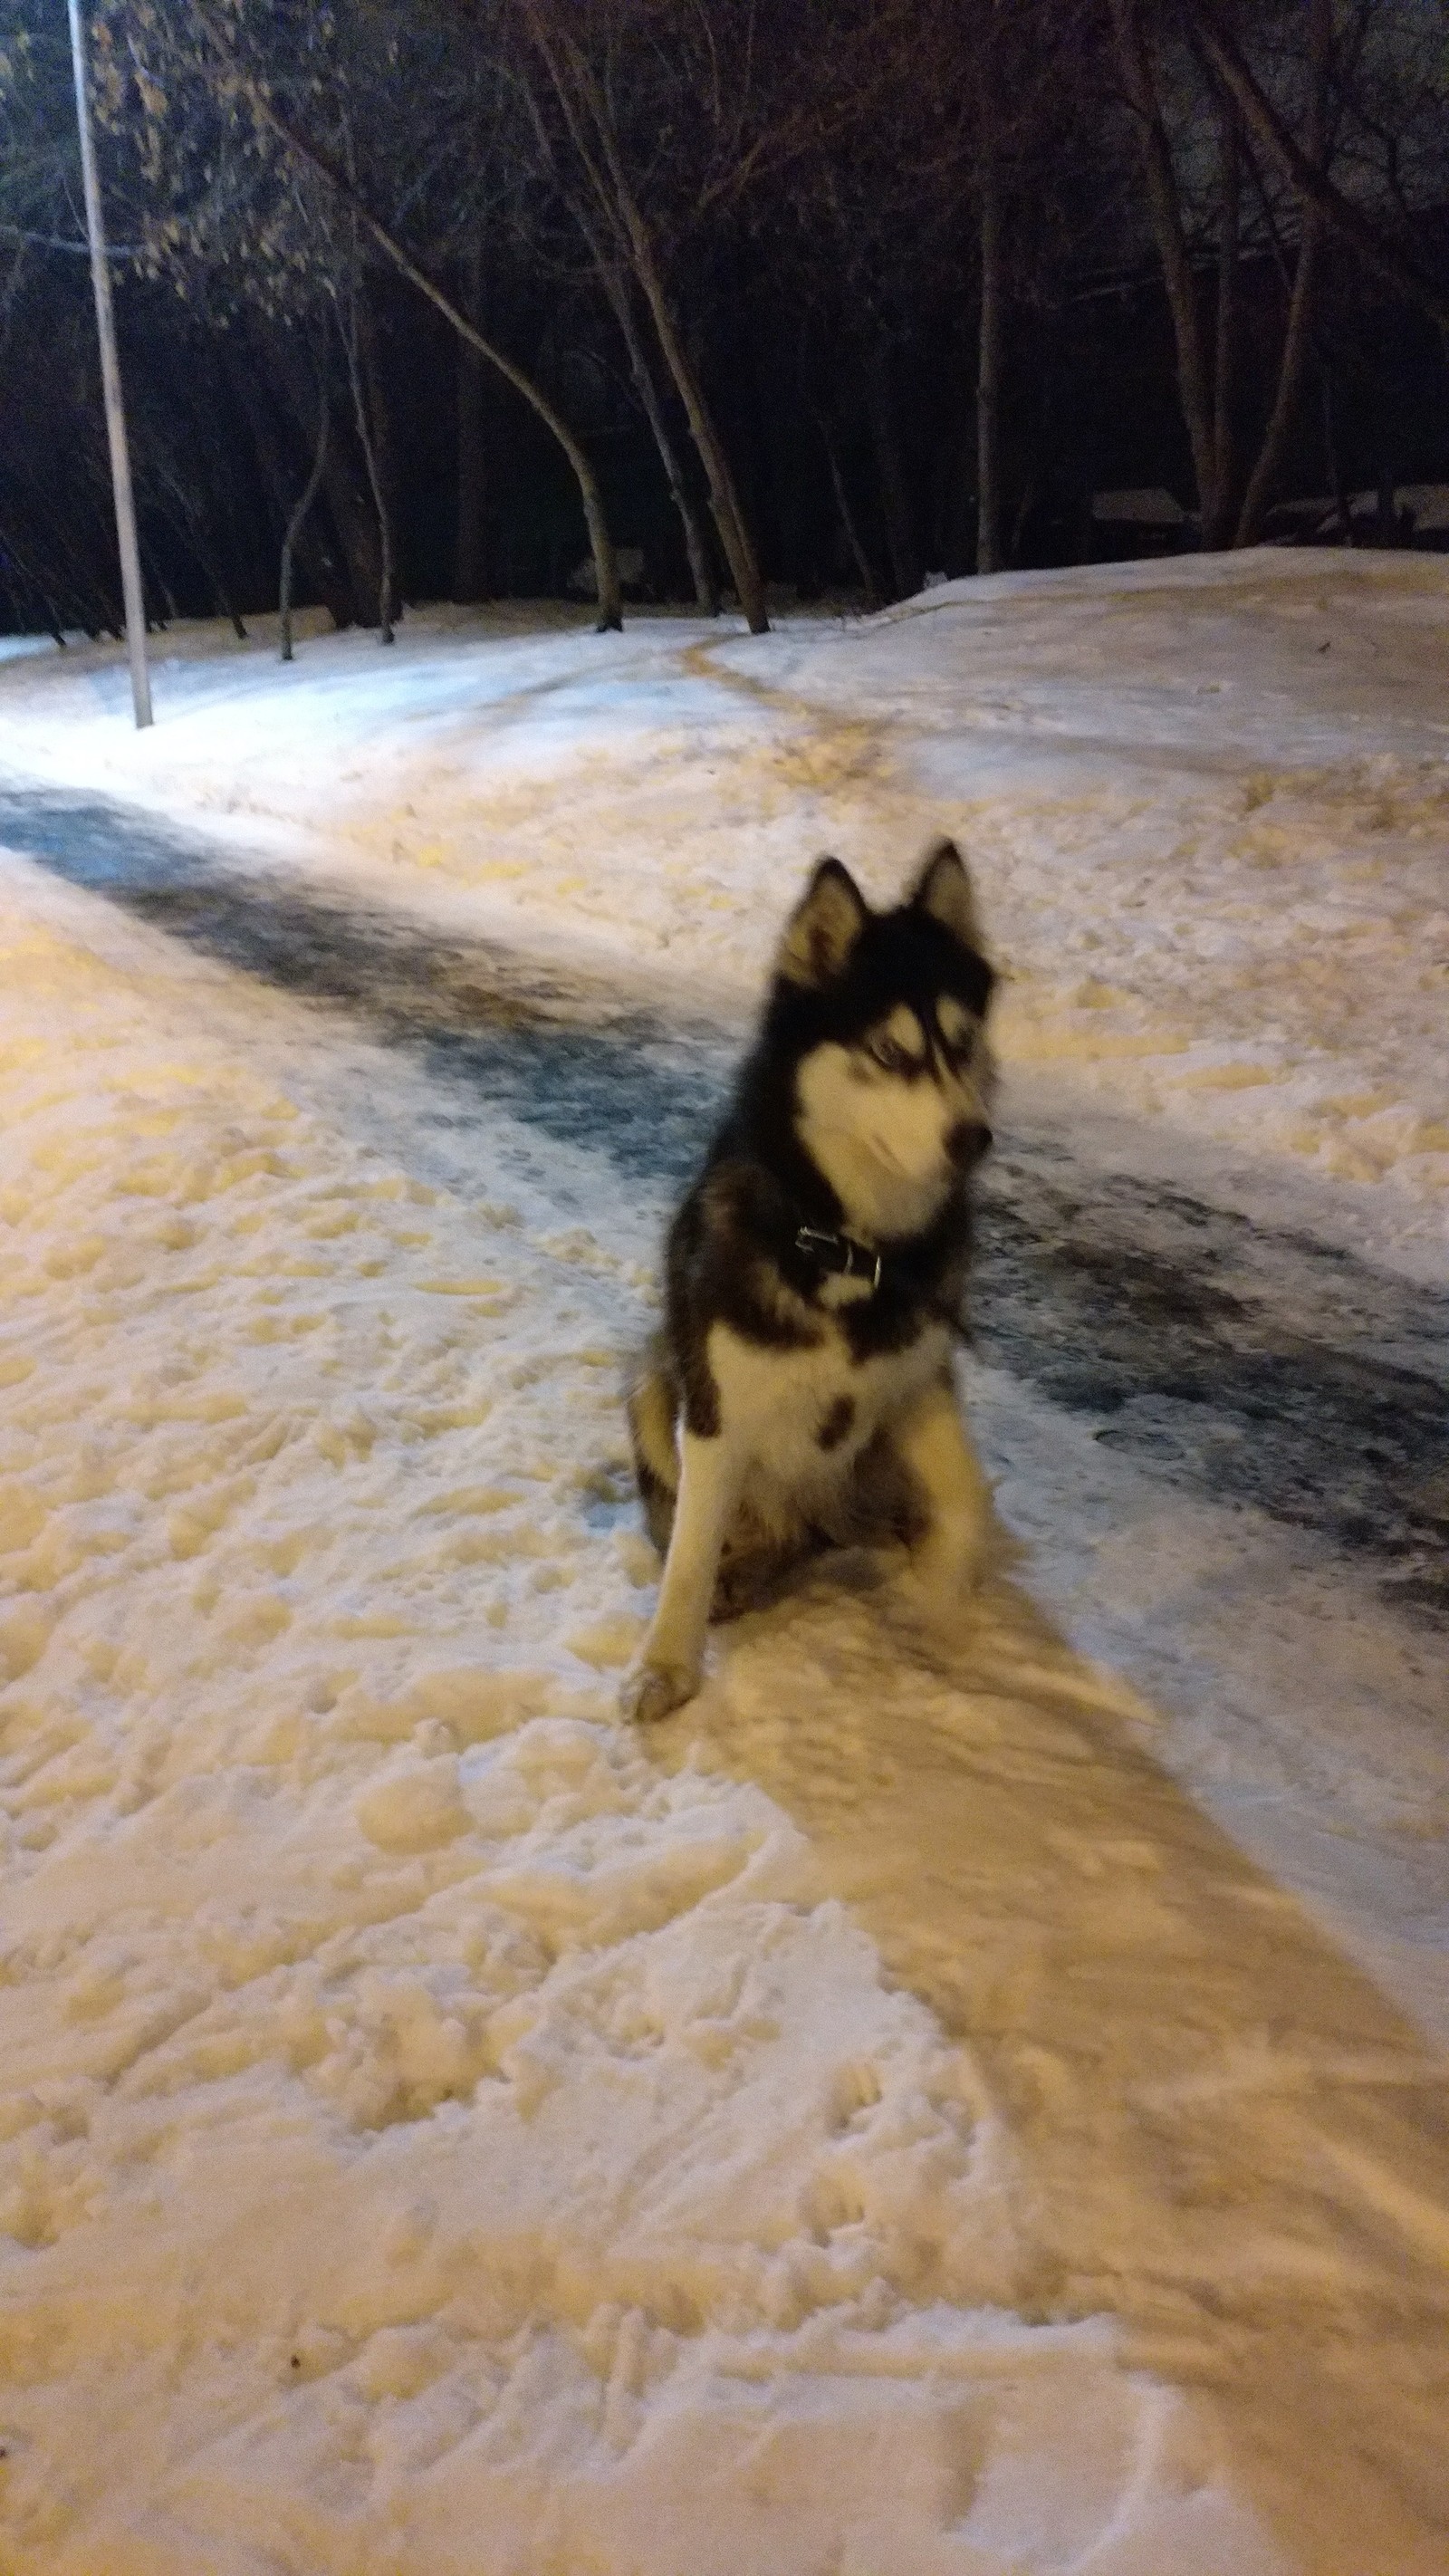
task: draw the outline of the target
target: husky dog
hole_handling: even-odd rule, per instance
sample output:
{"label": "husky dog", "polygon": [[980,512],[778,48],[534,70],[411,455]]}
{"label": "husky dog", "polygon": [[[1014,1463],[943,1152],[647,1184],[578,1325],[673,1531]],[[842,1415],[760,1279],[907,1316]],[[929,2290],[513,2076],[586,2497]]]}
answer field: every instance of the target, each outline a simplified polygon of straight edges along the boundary
{"label": "husky dog", "polygon": [[783,935],[757,1040],[740,1071],[731,1108],[668,1232],[665,1316],[627,1391],[635,1467],[650,1534],[666,1559],[658,1606],[639,1664],[623,1684],[624,1711],[644,1721],[665,1716],[698,1690],[708,1619],[734,1611],[819,1547],[872,1537],[904,1539],[911,1548],[910,1582],[925,1609],[943,1608],[975,1587],[989,1524],[988,1491],[962,1421],[951,1366],[970,1249],[969,1178],[989,1146],[990,1062],[983,1029],[995,977],[984,956],[969,877],[954,845],[943,841],[928,854],[903,904],[877,913],[838,860],[821,860]]}

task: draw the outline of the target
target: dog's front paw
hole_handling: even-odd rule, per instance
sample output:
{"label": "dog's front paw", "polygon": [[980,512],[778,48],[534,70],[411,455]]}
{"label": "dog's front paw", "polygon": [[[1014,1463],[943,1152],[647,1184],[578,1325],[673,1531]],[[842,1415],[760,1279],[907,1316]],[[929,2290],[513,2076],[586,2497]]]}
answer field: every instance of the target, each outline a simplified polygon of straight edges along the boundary
{"label": "dog's front paw", "polygon": [[916,1556],[908,1565],[901,1579],[901,1595],[908,1612],[928,1630],[944,1634],[976,1622],[987,1567],[983,1551],[961,1550],[941,1559],[927,1552]]}
{"label": "dog's front paw", "polygon": [[649,1724],[665,1718],[695,1695],[701,1682],[698,1670],[677,1664],[655,1664],[645,1660],[626,1676],[620,1688],[619,1703],[624,1718],[643,1724]]}

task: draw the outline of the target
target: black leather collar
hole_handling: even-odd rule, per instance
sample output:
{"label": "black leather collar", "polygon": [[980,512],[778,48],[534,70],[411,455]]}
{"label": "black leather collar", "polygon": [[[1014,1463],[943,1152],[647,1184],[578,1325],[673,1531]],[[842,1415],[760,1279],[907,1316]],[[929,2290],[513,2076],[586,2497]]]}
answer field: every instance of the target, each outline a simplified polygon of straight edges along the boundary
{"label": "black leather collar", "polygon": [[883,1269],[882,1257],[878,1250],[849,1235],[800,1224],[794,1239],[794,1250],[825,1276],[856,1278],[868,1283],[871,1295],[881,1288]]}

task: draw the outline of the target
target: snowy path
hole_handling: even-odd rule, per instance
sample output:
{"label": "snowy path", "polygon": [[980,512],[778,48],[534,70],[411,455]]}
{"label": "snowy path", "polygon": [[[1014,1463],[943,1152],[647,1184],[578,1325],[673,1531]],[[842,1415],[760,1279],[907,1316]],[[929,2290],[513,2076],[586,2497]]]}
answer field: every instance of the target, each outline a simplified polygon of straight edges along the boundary
{"label": "snowy path", "polygon": [[[756,1783],[746,1690],[744,1763],[691,1761],[679,1733],[646,1746],[610,1721],[614,1673],[636,1637],[651,1565],[624,1503],[613,1342],[643,1283],[590,1226],[566,1225],[514,1161],[511,1121],[472,1126],[468,1164],[489,1195],[445,1189],[376,1149],[382,1126],[418,1133],[396,1058],[11,861],[0,933],[0,1215],[11,1230],[0,1321],[0,1958],[0,2553],[10,2576],[474,2576],[800,2576],[825,2563],[940,2576],[1278,2568],[1204,2410],[1140,2367],[1101,2307],[1100,2263],[1073,2287],[1031,2252],[1022,2160],[970,2049],[956,2047],[831,1897],[831,1835],[816,1849]],[[839,1604],[830,1636],[851,1664],[835,1783],[869,1798],[883,1761],[848,1744],[883,1666],[872,1606]],[[765,1740],[792,1702],[807,1725],[820,1667],[765,1692]],[[912,1718],[960,1696],[918,1673]],[[1045,1666],[1068,1695],[1091,1684],[1060,1651]]]}
{"label": "snowy path", "polygon": [[[976,1332],[983,1357],[1092,1421],[1094,1437],[1187,1491],[1254,1505],[1370,1561],[1387,1599],[1449,1623],[1449,1296],[1374,1271],[1344,1252],[1118,1174],[1082,1171],[1069,1137],[1019,1129],[1004,1133],[987,1180]],[[721,1098],[739,1035],[633,1002],[616,987],[554,972],[497,942],[463,940],[395,911],[363,910],[225,862],[216,846],[105,798],[0,788],[0,840],[194,946],[289,991],[346,1007],[362,1026],[415,1053],[439,1096],[430,1124],[465,1125],[500,1109],[547,1138],[599,1157],[664,1202],[692,1169]]]}
{"label": "snowy path", "polygon": [[[135,2121],[148,2101],[170,2098],[204,2190],[237,2199],[245,2168],[231,2165],[218,2109],[205,2106],[236,2069],[264,2062],[270,2029],[339,2116],[403,2142],[349,2182],[289,2113],[291,2145],[260,2132],[317,2235],[322,2270],[291,2248],[230,2329],[258,2339],[246,2368],[221,2360],[177,2288],[160,2302],[168,2332],[205,2341],[205,2363],[186,2402],[162,2398],[170,2344],[139,2372],[142,2411],[163,2401],[182,2465],[142,2467],[142,2493],[167,2511],[135,2557],[91,2504],[64,2550],[32,2480],[18,2525],[29,2568],[392,2564],[367,2554],[399,2534],[397,2564],[438,2567],[467,2498],[523,2494],[521,2528],[537,2535],[535,2492],[510,2449],[509,2408],[540,2409],[539,2457],[560,2490],[559,2410],[588,2415],[590,2506],[560,2505],[552,2541],[567,2568],[579,2531],[626,2533],[661,2490],[675,2520],[660,2576],[701,2566],[705,2540],[683,2497],[698,2477],[698,2444],[720,2465],[737,2438],[732,2398],[688,2370],[661,2281],[699,2297],[696,2272],[660,2252],[700,2219],[698,2190],[673,2186],[664,2239],[571,2291],[562,2311],[608,2394],[603,2434],[559,2361],[503,2364],[526,2305],[462,2325],[444,2285],[465,2262],[506,2267],[560,2221],[552,2199],[608,2050],[663,2047],[671,2065],[688,2031],[638,2014],[629,1943],[702,1943],[701,1959],[739,1942],[734,1909],[811,1883],[766,1841],[766,1872],[746,1859],[738,1899],[729,1891],[763,1825],[748,1807],[716,1813],[711,1801],[764,1793],[809,1835],[813,1869],[848,1902],[905,1991],[930,2005],[988,2089],[949,2097],[933,2075],[925,2156],[984,2196],[959,2281],[1038,2320],[1108,2313],[1147,2394],[1128,2431],[1120,2386],[1083,2347],[955,2344],[899,2315],[893,2344],[820,2341],[818,2296],[795,2254],[735,2311],[773,2322],[707,2347],[722,2387],[827,2386],[836,2432],[787,2430],[777,2393],[769,2440],[795,2446],[781,2493],[803,2499],[800,2548],[831,2524],[831,2489],[859,2538],[875,2478],[841,2483],[843,2442],[891,2456],[890,2491],[921,2477],[946,2519],[945,2554],[892,2534],[893,2564],[1216,2575],[1256,2564],[1243,2524],[1213,2521],[1220,2490],[1201,2426],[1169,2407],[1172,2383],[1208,2392],[1226,2430],[1232,2477],[1292,2567],[1337,2576],[1344,2544],[1388,2550],[1396,2576],[1432,2576],[1441,2552],[1444,2507],[1434,2458],[1448,2292],[1441,2239],[1449,2157],[1434,2124],[1443,2078],[1417,2036],[1324,1927],[1336,1927],[1433,2019],[1444,1873],[1436,1845],[1408,1846],[1434,1795],[1438,1658],[1427,1604],[1388,1611],[1380,1596],[1404,1562],[1361,1530],[1303,1529],[1301,1433],[1265,1425],[1272,1489],[1226,1512],[1211,1501],[1211,1437],[1161,1449],[1209,1330],[1223,1382],[1285,1340],[1347,1390],[1338,1439],[1361,1437],[1365,1381],[1382,1408],[1402,1380],[1429,1385],[1422,1299],[1409,1299],[1387,1372],[1367,1324],[1381,1282],[1330,1258],[1336,1340],[1323,1333],[1318,1255],[1181,1206],[1166,1219],[1216,1255],[1212,1301],[1186,1295],[1159,1232],[1160,1266],[1142,1262],[1141,1227],[1155,1201],[1120,1180],[1082,1224],[1134,1228],[1138,1261],[1129,1329],[1077,1368],[1072,1302],[1082,1294],[1076,1262],[1050,1259],[1040,1283],[1028,1248],[1059,1228],[1084,1175],[1037,1140],[1013,1148],[993,1219],[986,1304],[1005,1304],[990,1364],[976,1372],[976,1399],[1008,1517],[1032,1539],[1036,1588],[1074,1610],[1073,1633],[1163,1687],[1164,1721],[1082,1666],[1024,1599],[1003,1590],[992,1625],[961,1673],[932,1676],[893,1638],[888,1605],[844,1596],[828,1576],[726,1640],[720,1682],[648,1750],[664,1768],[659,1789],[631,1775],[621,1753],[601,1793],[576,1717],[608,1703],[545,1679],[564,1634],[606,1666],[627,1649],[628,1617],[610,1616],[622,1584],[632,1511],[608,1456],[607,1388],[582,1398],[579,1334],[629,1330],[662,1192],[688,1157],[723,1072],[719,1029],[669,1026],[628,997],[534,968],[498,947],[440,950],[435,929],[257,889],[175,839],[144,865],[100,812],[87,857],[73,814],[11,809],[11,845],[64,839],[67,871],[135,907],[133,929],[88,894],[57,891],[55,918],[140,996],[159,989],[365,1154],[386,1155],[423,1203],[393,1240],[436,1268],[447,1226],[427,1201],[479,1205],[487,1217],[505,1188],[532,1248],[517,1287],[491,1248],[460,1312],[465,1347],[512,1352],[575,1415],[516,1415],[491,1497],[412,1489],[410,1525],[442,1508],[439,1539],[481,1510],[498,1540],[465,1558],[473,1582],[515,1552],[563,1591],[544,1589],[521,1615],[540,1627],[529,1670],[514,1636],[491,1696],[475,1670],[449,1662],[403,1686],[414,1652],[358,1644],[421,1624],[436,1657],[460,1654],[452,1595],[391,1570],[362,1540],[377,1503],[405,1490],[387,1465],[313,1614],[342,1612],[350,1674],[306,1686],[322,1724],[351,1759],[384,1748],[373,1808],[366,1772],[345,1775],[378,1849],[362,1876],[315,1821],[273,1855],[252,1781],[297,1768],[287,1674],[305,1663],[302,1597],[273,1648],[272,1594],[257,1572],[287,1565],[276,1498],[260,1528],[244,1490],[256,1476],[238,1452],[194,1502],[183,1492],[171,1550],[215,1567],[196,1587],[240,1587],[228,1658],[197,1665],[234,1743],[228,1768],[186,1717],[186,1688],[153,1693],[126,1770],[148,1767],[135,1853],[104,1820],[31,1883],[42,1900],[8,1970],[19,1999],[51,1958],[65,1964],[77,2034],[95,2029],[120,2097],[40,2083],[56,2144],[22,2130],[21,2241],[85,2268],[62,2274],[61,2305],[17,2303],[73,2334],[94,2273],[77,2222],[136,2156]],[[481,2237],[454,2167],[506,2151],[496,2108],[474,2136],[427,2119],[500,2065],[509,2083],[559,2088],[532,2202],[516,2203],[499,2240]],[[898,2372],[904,2391],[936,2371],[1004,2372],[1013,2393],[972,2437],[986,2463],[964,2515],[938,2482],[933,2418],[880,2411],[880,2372]],[[827,2245],[869,2222],[865,2274],[910,2288],[874,2198],[879,2167],[830,2165],[809,2184]],[[604,1837],[581,1867],[549,1846],[537,1797],[573,1799],[579,1833],[600,1799],[651,1814],[642,1881],[630,1887]],[[333,1403],[338,1456],[386,1458],[390,1356],[380,1388],[356,1351]],[[767,2508],[756,2526],[721,2467],[716,2512],[727,2570],[807,2564]],[[139,1868],[183,1921],[198,1901],[197,1856],[235,1846],[188,1939],[156,1988],[158,1937],[138,1911]],[[573,1504],[509,1536],[509,1465],[546,1443]],[[463,1923],[514,1915],[555,1943],[571,1927],[541,1987],[517,1952],[458,1950]],[[45,1813],[67,1817],[82,1743],[63,1723],[21,1773]],[[348,2225],[380,2225],[397,2284],[340,2291]],[[806,2001],[822,1972],[871,1991],[869,1965],[803,1961],[794,2051],[809,2055]],[[138,2437],[128,2407],[100,2408],[105,2477]],[[286,1259],[286,1231],[261,1268],[314,1305],[310,1257]],[[891,2120],[926,2036],[912,2027],[881,2041],[901,2066]],[[768,2141],[768,2066],[753,2092],[733,2056],[741,2103]],[[291,2366],[276,2337],[292,2335],[305,2386],[267,2400],[267,2374]],[[304,1188],[307,1233],[328,1234],[337,1186]],[[227,1911],[234,1872],[265,1892],[244,1930]],[[212,2230],[182,2207],[191,2266],[213,2267]],[[195,2556],[197,2532],[215,2549],[219,2508],[243,2534],[232,2557]],[[483,1876],[458,1840],[457,1782],[486,1854]],[[635,2217],[607,2221],[658,2235],[649,2156]],[[1161,2520],[1163,2491],[1201,2500],[1202,2526]],[[594,1991],[581,1989],[570,1943],[604,1945]],[[577,2266],[599,2223],[586,2188],[572,2228]],[[1154,1387],[1156,1417],[1134,1420],[1133,1355]],[[533,1842],[500,1867],[498,1839],[533,1817]],[[226,964],[165,965],[177,935]],[[286,1369],[286,1311],[266,1323],[275,1368]],[[501,2407],[480,2411],[478,2334]],[[385,1346],[405,1292],[391,1253]],[[564,1327],[555,1280],[576,1281],[582,1304]],[[320,1868],[341,1887],[319,1910],[305,1884]],[[616,2146],[609,2194],[639,2148]],[[30,1631],[12,1638],[32,1692]],[[1042,2484],[1055,2453],[1069,2464],[1064,2483]],[[1136,1608],[1116,1548],[1143,1580]],[[36,882],[22,860],[15,877],[25,901]]]}

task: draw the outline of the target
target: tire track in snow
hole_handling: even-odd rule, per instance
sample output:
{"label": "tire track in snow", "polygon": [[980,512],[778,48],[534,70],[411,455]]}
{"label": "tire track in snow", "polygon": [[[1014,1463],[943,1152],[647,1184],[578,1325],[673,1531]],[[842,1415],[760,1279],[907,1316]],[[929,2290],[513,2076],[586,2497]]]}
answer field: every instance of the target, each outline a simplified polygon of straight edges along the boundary
{"label": "tire track in snow", "polygon": [[[1449,1622],[1449,1299],[1374,1271],[1350,1253],[1201,1204],[1182,1191],[1084,1169],[1062,1137],[1018,1133],[1002,1138],[985,1185],[974,1328],[981,1354],[1094,1426],[1095,1436],[1175,1487],[1263,1510],[1371,1563],[1385,1598],[1438,1624]],[[548,968],[497,941],[460,938],[404,915],[348,906],[289,879],[228,864],[208,843],[100,797],[0,788],[0,841],[200,950],[364,1026],[421,1063],[448,1129],[501,1110],[551,1141],[608,1161],[645,1198],[662,1204],[689,1172],[726,1087],[739,1033],[640,1004],[602,978]]]}

